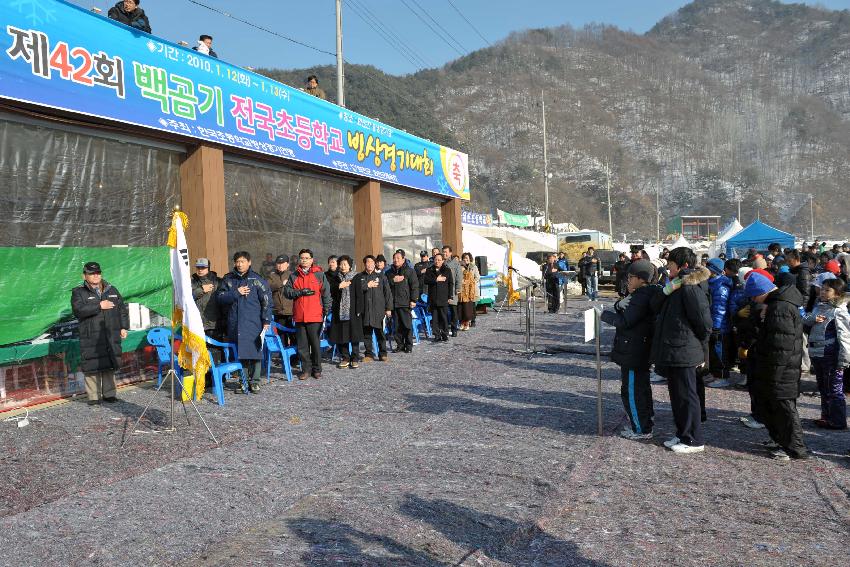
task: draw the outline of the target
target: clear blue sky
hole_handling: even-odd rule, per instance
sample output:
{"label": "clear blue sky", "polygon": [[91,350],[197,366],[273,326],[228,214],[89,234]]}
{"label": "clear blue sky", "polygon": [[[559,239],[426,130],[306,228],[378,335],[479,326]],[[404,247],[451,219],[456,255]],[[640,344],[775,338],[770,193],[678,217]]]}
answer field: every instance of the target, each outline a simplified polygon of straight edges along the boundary
{"label": "clear blue sky", "polygon": [[[354,63],[369,64],[393,74],[407,74],[423,66],[438,67],[466,52],[486,47],[487,43],[452,9],[451,2],[469,19],[487,40],[494,43],[513,31],[566,24],[580,27],[593,21],[609,24],[642,34],[663,17],[689,2],[682,0],[450,0],[373,0],[344,0],[344,52],[346,60]],[[222,58],[241,66],[284,68],[298,68],[335,63],[332,56],[315,52],[241,23],[186,0],[142,0],[141,6],[149,16],[154,34],[173,41],[185,40],[193,45],[202,32],[215,37],[214,48]],[[209,6],[332,53],[335,52],[335,0],[197,0]],[[415,53],[403,52],[407,48],[389,45],[358,16],[369,17],[369,12]],[[117,0],[71,0],[76,4],[87,8],[95,6],[105,11]],[[805,3],[822,5],[831,9],[850,9],[850,0],[819,0]],[[460,44],[450,48],[451,42],[440,38],[422,20],[442,34],[449,34]],[[420,11],[421,6],[434,21]]]}

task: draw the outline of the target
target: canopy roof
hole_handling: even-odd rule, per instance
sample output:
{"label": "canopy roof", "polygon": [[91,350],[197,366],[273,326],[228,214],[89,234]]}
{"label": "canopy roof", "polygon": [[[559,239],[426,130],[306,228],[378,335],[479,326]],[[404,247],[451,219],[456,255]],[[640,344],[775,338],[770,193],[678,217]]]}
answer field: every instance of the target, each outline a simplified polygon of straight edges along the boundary
{"label": "canopy roof", "polygon": [[759,220],[757,220],[750,225],[740,231],[725,242],[728,255],[734,250],[741,250],[746,251],[746,249],[753,248],[759,250],[764,250],[773,242],[779,243],[783,247],[793,247],[795,243],[795,237],[791,234],[780,230],[764,223]]}

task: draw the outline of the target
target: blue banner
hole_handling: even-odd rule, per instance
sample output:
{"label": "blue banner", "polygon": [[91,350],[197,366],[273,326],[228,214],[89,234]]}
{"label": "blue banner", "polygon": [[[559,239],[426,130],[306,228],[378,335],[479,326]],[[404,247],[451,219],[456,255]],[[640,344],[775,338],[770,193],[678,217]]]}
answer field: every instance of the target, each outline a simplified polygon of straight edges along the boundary
{"label": "blue banner", "polygon": [[349,174],[468,200],[470,193],[467,155],[412,135],[241,68],[128,27],[60,0],[0,0],[4,54],[0,55],[0,98],[13,100],[141,126],[329,168]]}
{"label": "blue banner", "polygon": [[462,213],[462,223],[465,224],[483,226],[490,226],[492,223],[490,214],[483,213],[479,213],[463,210]]}

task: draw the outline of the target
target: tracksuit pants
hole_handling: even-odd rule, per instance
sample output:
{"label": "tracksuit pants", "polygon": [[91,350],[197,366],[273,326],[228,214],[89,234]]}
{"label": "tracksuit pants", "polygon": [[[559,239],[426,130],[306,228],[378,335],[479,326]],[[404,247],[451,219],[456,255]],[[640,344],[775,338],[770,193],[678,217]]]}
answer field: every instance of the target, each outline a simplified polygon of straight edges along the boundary
{"label": "tracksuit pants", "polygon": [[811,358],[811,363],[815,372],[821,400],[821,418],[827,422],[831,428],[847,428],[847,413],[844,389],[844,369],[837,367],[835,361],[824,358]]}
{"label": "tracksuit pants", "polygon": [[671,367],[665,369],[672,411],[676,428],[676,435],[683,444],[694,446],[705,445],[702,432],[701,406],[697,382],[696,367]]}
{"label": "tracksuit pants", "polygon": [[653,397],[650,382],[650,374],[649,369],[638,369],[621,367],[621,395],[625,411],[630,421],[632,429],[635,433],[652,433],[654,421]]}
{"label": "tracksuit pants", "polygon": [[397,350],[413,346],[412,316],[410,307],[401,307],[393,309],[394,331],[394,337]]}

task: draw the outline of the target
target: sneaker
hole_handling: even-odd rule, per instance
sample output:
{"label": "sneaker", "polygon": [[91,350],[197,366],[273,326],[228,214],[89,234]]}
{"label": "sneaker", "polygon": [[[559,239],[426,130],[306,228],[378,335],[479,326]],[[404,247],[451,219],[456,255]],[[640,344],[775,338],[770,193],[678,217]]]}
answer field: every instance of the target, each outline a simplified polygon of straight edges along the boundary
{"label": "sneaker", "polygon": [[658,375],[653,372],[651,372],[650,377],[650,382],[653,383],[662,383],[666,382],[666,378],[663,377]]}
{"label": "sneaker", "polygon": [[382,362],[387,362],[388,360],[388,355],[386,354],[383,354],[379,355],[379,360]]}
{"label": "sneaker", "polygon": [[109,403],[114,403],[118,401],[118,398],[114,396],[110,397],[105,397],[104,396],[103,401]]}
{"label": "sneaker", "polygon": [[764,429],[765,425],[759,422],[750,416],[747,416],[739,418],[742,423],[747,427],[753,429]]}
{"label": "sneaker", "polygon": [[642,440],[651,439],[654,435],[651,433],[638,433],[634,431],[630,428],[625,428],[620,432],[620,436],[626,439],[633,440]]}
{"label": "sneaker", "polygon": [[362,363],[367,363],[374,362],[377,358],[369,354],[367,354],[362,359]]}
{"label": "sneaker", "polygon": [[664,441],[663,445],[668,448],[671,448],[676,445],[680,444],[680,439],[675,436],[670,439],[666,441]]}
{"label": "sneaker", "polygon": [[704,450],[704,445],[695,446],[687,445],[683,443],[679,443],[669,448],[675,453],[680,454],[689,454],[703,452]]}
{"label": "sneaker", "polygon": [[713,388],[726,388],[732,385],[727,379],[718,379],[720,380],[715,380],[709,383],[705,383],[706,387]]}
{"label": "sneaker", "polygon": [[359,366],[359,362],[356,360],[351,360],[350,365],[349,363],[349,368],[354,369],[358,368]]}
{"label": "sneaker", "polygon": [[771,439],[764,441],[761,442],[761,445],[767,450],[774,451],[772,450],[780,449],[780,445]]}
{"label": "sneaker", "polygon": [[337,364],[337,368],[343,369],[349,367],[351,363],[348,359],[343,359]]}
{"label": "sneaker", "polygon": [[249,384],[249,389],[251,393],[258,393],[260,389],[260,385],[257,383],[253,383]]}
{"label": "sneaker", "polygon": [[771,456],[773,460],[778,461],[785,462],[790,461],[790,457],[783,449],[779,448],[771,452]]}

